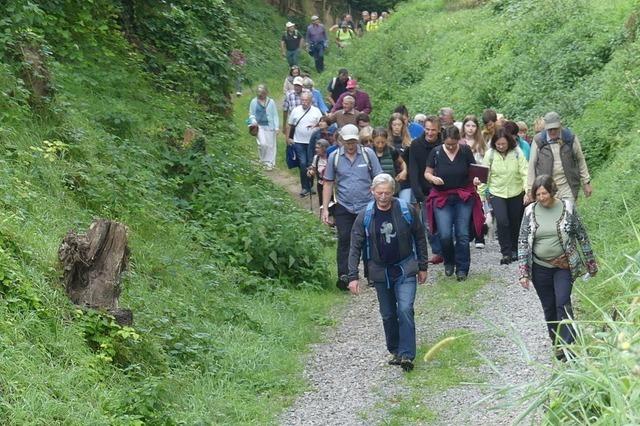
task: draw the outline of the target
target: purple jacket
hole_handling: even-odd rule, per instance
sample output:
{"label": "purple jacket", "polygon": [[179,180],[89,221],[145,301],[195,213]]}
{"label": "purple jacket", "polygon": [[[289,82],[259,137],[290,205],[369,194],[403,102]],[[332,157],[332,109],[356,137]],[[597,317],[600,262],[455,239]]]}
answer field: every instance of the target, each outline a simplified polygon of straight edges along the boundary
{"label": "purple jacket", "polygon": [[311,43],[323,42],[327,40],[327,37],[324,26],[321,24],[316,25],[310,24],[307,28],[306,36],[306,40],[309,45],[313,44]]}
{"label": "purple jacket", "polygon": [[343,108],[342,103],[345,96],[353,96],[355,99],[355,109],[361,112],[365,113],[370,114],[372,110],[372,106],[369,97],[367,93],[360,90],[356,90],[355,95],[351,95],[349,92],[342,93],[332,108],[331,113],[335,112]]}

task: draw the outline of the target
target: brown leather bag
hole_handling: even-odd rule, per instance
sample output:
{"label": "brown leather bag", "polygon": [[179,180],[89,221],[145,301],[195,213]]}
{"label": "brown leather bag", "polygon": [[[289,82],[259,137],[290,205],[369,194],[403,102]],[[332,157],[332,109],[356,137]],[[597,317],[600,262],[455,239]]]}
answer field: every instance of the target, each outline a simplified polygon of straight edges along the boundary
{"label": "brown leather bag", "polygon": [[248,126],[249,134],[252,136],[257,137],[259,131],[259,127],[257,124],[253,124]]}
{"label": "brown leather bag", "polygon": [[570,269],[568,258],[564,252],[563,254],[553,259],[546,261],[550,264],[557,268],[566,270]]}

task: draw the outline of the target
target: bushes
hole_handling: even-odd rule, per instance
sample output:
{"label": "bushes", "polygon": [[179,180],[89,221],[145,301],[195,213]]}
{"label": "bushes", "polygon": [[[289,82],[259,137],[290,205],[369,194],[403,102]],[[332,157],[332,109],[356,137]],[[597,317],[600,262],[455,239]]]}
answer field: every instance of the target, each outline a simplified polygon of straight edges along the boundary
{"label": "bushes", "polygon": [[[366,91],[369,87],[374,107],[374,121],[384,122],[397,104],[406,103],[411,111],[432,113],[444,106],[454,107],[459,118],[468,113],[478,114],[485,108],[492,107],[509,117],[530,122],[552,109],[559,112],[565,121],[581,137],[591,169],[596,169],[608,159],[617,133],[638,120],[637,102],[634,98],[631,81],[637,79],[637,45],[629,39],[637,27],[633,2],[606,3],[576,0],[561,2],[538,0],[491,1],[487,7],[445,12],[443,4],[416,2],[403,5],[379,31],[364,38],[350,54],[350,68]],[[594,125],[593,117],[604,110],[605,116]],[[621,111],[615,119],[608,112]],[[620,83],[631,89],[619,91]]]}

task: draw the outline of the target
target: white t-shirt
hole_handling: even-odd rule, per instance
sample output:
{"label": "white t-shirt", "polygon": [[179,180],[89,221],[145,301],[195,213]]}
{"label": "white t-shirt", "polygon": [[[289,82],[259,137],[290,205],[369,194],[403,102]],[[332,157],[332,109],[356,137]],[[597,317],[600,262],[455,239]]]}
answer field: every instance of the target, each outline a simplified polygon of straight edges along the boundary
{"label": "white t-shirt", "polygon": [[293,139],[297,143],[308,144],[312,135],[317,128],[317,124],[322,116],[322,114],[318,108],[312,105],[309,111],[305,111],[301,105],[296,107],[295,107],[289,116],[288,120],[288,124],[292,125],[297,123]]}

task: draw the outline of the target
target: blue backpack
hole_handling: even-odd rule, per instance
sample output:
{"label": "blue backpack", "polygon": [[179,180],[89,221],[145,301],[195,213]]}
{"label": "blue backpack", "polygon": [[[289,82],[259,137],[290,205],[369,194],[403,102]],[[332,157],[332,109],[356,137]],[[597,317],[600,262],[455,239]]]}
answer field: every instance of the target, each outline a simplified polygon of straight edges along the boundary
{"label": "blue backpack", "polygon": [[[365,231],[365,241],[364,260],[366,261],[371,258],[370,253],[370,234],[369,229],[373,215],[375,201],[370,201],[367,205],[365,211],[363,220],[363,224]],[[409,204],[405,200],[401,199],[396,199],[399,203],[404,220],[411,226],[413,221],[413,217],[409,208]],[[417,259],[415,244],[415,240],[413,243],[413,249],[414,255]]]}

